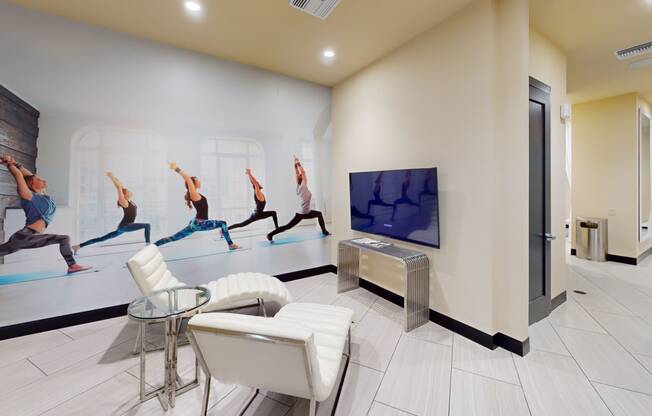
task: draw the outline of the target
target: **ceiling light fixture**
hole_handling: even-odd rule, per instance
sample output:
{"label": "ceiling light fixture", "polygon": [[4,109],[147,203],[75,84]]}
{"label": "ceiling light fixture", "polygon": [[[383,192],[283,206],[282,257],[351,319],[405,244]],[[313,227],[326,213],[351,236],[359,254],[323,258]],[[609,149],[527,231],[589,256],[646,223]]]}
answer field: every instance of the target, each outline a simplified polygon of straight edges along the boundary
{"label": "ceiling light fixture", "polygon": [[335,52],[332,50],[328,49],[323,52],[323,56],[327,58],[331,58],[335,57]]}
{"label": "ceiling light fixture", "polygon": [[624,49],[615,52],[616,57],[620,60],[624,60],[652,52],[652,41],[638,45],[634,46]]}
{"label": "ceiling light fixture", "polygon": [[201,9],[201,5],[197,1],[193,1],[189,0],[190,1],[186,1],[185,4],[186,9],[192,12],[199,12]]}

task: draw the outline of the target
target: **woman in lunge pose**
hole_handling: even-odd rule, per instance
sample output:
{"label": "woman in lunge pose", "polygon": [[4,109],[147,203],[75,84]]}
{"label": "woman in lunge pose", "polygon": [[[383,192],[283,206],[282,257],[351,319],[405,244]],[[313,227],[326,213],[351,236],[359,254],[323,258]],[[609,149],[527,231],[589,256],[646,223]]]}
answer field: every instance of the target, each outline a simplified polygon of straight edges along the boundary
{"label": "woman in lunge pose", "polygon": [[103,236],[86,241],[78,245],[73,246],[75,255],[79,249],[86,246],[111,239],[119,236],[127,232],[131,232],[139,230],[144,230],[145,243],[150,244],[150,224],[146,223],[135,223],[137,212],[137,205],[132,201],[133,193],[124,187],[121,183],[110,171],[105,174],[112,182],[116,189],[118,196],[117,205],[123,209],[123,217],[116,230],[108,233]]}
{"label": "woman in lunge pose", "polygon": [[234,224],[228,227],[229,230],[246,226],[256,221],[271,217],[272,217],[274,223],[275,229],[278,228],[278,224],[277,213],[274,211],[264,211],[266,204],[266,198],[262,191],[263,188],[251,172],[251,169],[247,168],[245,172],[254,190],[254,194],[255,210],[248,219],[240,223]]}
{"label": "woman in lunge pose", "polygon": [[294,227],[301,221],[305,219],[317,218],[323,234],[325,236],[330,234],[326,229],[322,213],[320,211],[312,210],[310,208],[312,194],[308,188],[306,173],[298,158],[294,156],[295,179],[297,184],[296,191],[299,201],[299,209],[292,219],[289,223],[278,228],[268,234],[267,239],[272,242],[275,235],[288,230]]}
{"label": "woman in lunge pose", "polygon": [[189,222],[188,226],[171,236],[156,241],[155,245],[160,246],[164,244],[182,239],[198,231],[208,231],[217,229],[221,229],[224,238],[228,244],[230,250],[234,250],[240,248],[231,240],[226,222],[218,220],[212,220],[208,219],[208,207],[207,198],[198,192],[201,184],[197,177],[192,177],[178,167],[176,163],[170,163],[169,167],[180,175],[184,180],[186,190],[185,197],[185,202],[189,209],[195,208],[196,212],[196,216]]}
{"label": "woman in lunge pose", "polygon": [[0,162],[5,165],[16,181],[18,194],[20,198],[21,207],[24,211],[26,216],[26,223],[25,227],[13,234],[8,241],[0,245],[0,257],[25,249],[38,248],[55,244],[59,244],[60,252],[68,266],[68,273],[73,273],[91,269],[76,263],[70,244],[70,237],[66,235],[47,234],[43,233],[52,220],[56,210],[56,203],[46,194],[47,182],[42,178],[34,174],[17,162],[10,156],[4,155],[0,157]]}

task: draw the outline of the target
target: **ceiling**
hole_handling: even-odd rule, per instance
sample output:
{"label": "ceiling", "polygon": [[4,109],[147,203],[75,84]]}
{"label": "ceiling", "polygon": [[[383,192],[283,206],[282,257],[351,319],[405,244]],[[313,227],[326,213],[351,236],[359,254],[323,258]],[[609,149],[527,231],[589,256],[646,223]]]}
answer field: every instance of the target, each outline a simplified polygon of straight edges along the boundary
{"label": "ceiling", "polygon": [[530,0],[530,22],[532,27],[563,49],[567,56],[568,64],[568,87],[569,99],[573,102],[580,102],[632,92],[644,93],[648,100],[652,98],[652,66],[635,69],[628,68],[630,63],[644,58],[635,58],[625,61],[618,61],[614,55],[614,51],[652,40],[652,0]]}
{"label": "ceiling", "polygon": [[[412,0],[408,2],[392,0],[344,0],[325,21],[290,7],[287,0],[201,0],[203,7],[201,17],[193,18],[186,13],[183,0],[9,0],[15,4],[113,30],[250,65],[326,85],[336,84],[462,8],[472,0]],[[330,62],[325,62],[321,54],[327,48],[332,48],[338,55]]]}

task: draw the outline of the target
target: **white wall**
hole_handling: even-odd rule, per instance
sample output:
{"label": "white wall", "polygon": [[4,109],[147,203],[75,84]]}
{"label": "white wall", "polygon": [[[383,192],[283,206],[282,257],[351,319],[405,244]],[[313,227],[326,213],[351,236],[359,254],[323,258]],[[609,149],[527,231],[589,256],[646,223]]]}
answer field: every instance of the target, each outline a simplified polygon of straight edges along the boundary
{"label": "white wall", "polygon": [[[317,149],[328,147],[321,142],[328,139],[330,119],[330,89],[325,87],[246,66],[193,53],[20,8],[0,1],[0,83],[41,111],[38,164],[38,172],[49,180],[51,194],[60,205],[73,204],[75,192],[70,188],[71,140],[83,127],[94,126],[151,131],[167,140],[169,157],[192,173],[199,173],[199,143],[205,137],[247,138],[260,141],[265,149],[268,207],[279,211],[280,222],[287,221],[296,209],[291,155],[300,154],[302,142],[314,143]],[[190,214],[183,204],[183,186],[178,178],[161,166],[161,175],[168,175],[169,227],[171,232],[187,223]],[[328,181],[329,152],[318,152],[320,172],[313,172],[312,178],[326,177],[326,188],[313,180],[312,185],[317,209],[324,209],[324,203],[330,201]],[[248,186],[243,173],[242,186]]]}
{"label": "white wall", "polygon": [[563,52],[538,32],[530,30],[530,48],[529,71],[530,75],[551,87],[550,101],[551,109],[551,130],[550,134],[551,166],[551,233],[558,238],[551,243],[551,294],[552,298],[560,294],[566,289],[565,278],[565,272],[566,242],[564,237],[565,233],[565,221],[567,217],[567,201],[570,197],[570,191],[566,169],[566,147],[565,138],[566,126],[562,121],[560,115],[561,104],[566,103],[566,58]]}
{"label": "white wall", "polygon": [[[501,332],[520,340],[527,338],[528,154],[527,135],[528,1],[516,0],[477,0],[460,12],[334,88],[333,97],[333,167],[332,171],[333,223],[338,240],[360,235],[350,229],[348,172],[357,171],[436,166],[439,170],[441,245],[439,250],[397,242],[426,252],[430,260],[430,308],[490,334]],[[333,246],[332,261],[336,262],[336,250]]]}

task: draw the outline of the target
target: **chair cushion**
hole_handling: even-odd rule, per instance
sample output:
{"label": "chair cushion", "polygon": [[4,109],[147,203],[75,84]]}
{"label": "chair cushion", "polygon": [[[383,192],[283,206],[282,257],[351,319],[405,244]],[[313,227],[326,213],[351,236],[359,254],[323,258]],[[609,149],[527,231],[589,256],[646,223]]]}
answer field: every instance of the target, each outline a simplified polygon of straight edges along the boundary
{"label": "chair cushion", "polygon": [[345,344],[353,317],[353,311],[347,308],[329,305],[306,303],[290,303],[282,308],[273,319],[303,326],[313,332],[316,357],[318,362],[319,374],[315,374],[315,399],[319,401],[325,400],[330,394],[338,376]]}
{"label": "chair cushion", "polygon": [[211,298],[209,302],[203,309],[205,311],[217,311],[242,306],[247,303],[254,301],[258,298],[262,299],[266,302],[277,302],[282,306],[291,302],[291,294],[284,284],[278,279],[272,276],[266,274],[254,272],[247,272],[228,275],[203,285],[211,292]]}

